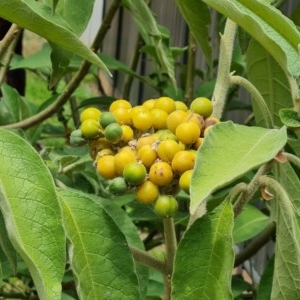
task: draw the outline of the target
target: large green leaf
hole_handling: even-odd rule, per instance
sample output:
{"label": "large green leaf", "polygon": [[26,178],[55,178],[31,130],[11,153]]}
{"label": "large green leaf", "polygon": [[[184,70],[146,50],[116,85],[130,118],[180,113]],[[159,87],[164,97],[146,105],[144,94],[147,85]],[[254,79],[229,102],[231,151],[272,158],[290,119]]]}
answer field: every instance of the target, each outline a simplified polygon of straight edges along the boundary
{"label": "large green leaf", "polygon": [[300,74],[300,64],[298,46],[300,42],[300,33],[292,21],[283,15],[280,11],[270,4],[266,2],[254,0],[233,0],[229,1],[225,0],[202,0],[207,4],[234,21],[246,31],[264,47],[275,59],[284,70],[293,76],[298,77]]}
{"label": "large green leaf", "polygon": [[[144,245],[137,230],[136,226],[126,212],[113,201],[110,199],[101,198],[97,197],[92,198],[99,203],[107,212],[115,222],[124,235],[129,245],[140,249],[145,250]],[[139,287],[141,295],[145,295],[147,289],[149,273],[149,269],[135,262],[136,266],[135,266],[138,279],[139,283]]]}
{"label": "large green leaf", "polygon": [[258,234],[265,229],[268,224],[270,224],[270,218],[264,214],[258,209],[252,205],[245,205],[242,212],[235,221],[233,233],[234,242],[237,244],[245,241],[256,236]]}
{"label": "large green leaf", "polygon": [[179,244],[175,259],[174,272],[172,279],[172,299],[176,300],[179,299],[224,299],[232,299],[232,293],[230,289],[231,281],[231,277],[234,260],[233,241],[232,237],[233,219],[233,213],[230,201],[224,201],[220,206],[200,219],[197,219],[187,231]]}
{"label": "large green leaf", "polygon": [[33,278],[39,295],[41,299],[60,300],[61,290],[61,281],[64,273],[65,265],[65,237],[63,229],[61,212],[52,177],[38,153],[26,142],[18,136],[6,130],[0,129],[0,205],[9,237],[15,249],[22,257],[26,263]]}
{"label": "large green leaf", "polygon": [[157,22],[155,19],[151,10],[147,5],[146,1],[142,0],[123,0],[124,6],[131,12],[138,27],[141,35],[147,45],[153,46],[156,51],[156,56],[155,57],[162,73],[166,73],[169,77],[174,87],[176,87],[175,73],[174,68],[174,62],[171,50],[167,44],[166,46],[166,39]]}
{"label": "large green leaf", "polygon": [[139,293],[137,277],[135,273],[135,267],[132,256],[124,236],[113,220],[103,207],[84,194],[70,190],[61,190],[60,192],[62,209],[63,207],[65,228],[70,242],[69,252],[71,265],[78,282],[78,293],[82,299],[130,299],[135,300],[140,298]]}
{"label": "large green leaf", "polygon": [[260,281],[259,286],[257,290],[257,300],[270,300],[271,296],[272,286],[273,275],[274,269],[274,263],[275,257],[274,254],[268,262],[263,273]]}
{"label": "large green leaf", "polygon": [[275,260],[271,299],[300,299],[300,181],[296,174],[290,165],[287,162],[286,164],[277,166],[276,176],[281,185],[284,190],[282,198],[275,197],[273,205],[276,208],[271,211],[276,224],[276,237]]}
{"label": "large green leaf", "polygon": [[[265,101],[273,117],[274,124],[277,126],[282,126],[279,114],[280,109],[289,108],[293,106],[293,102],[289,84],[285,73],[278,63],[271,56],[258,42],[251,40],[246,53],[247,70],[248,78],[255,86],[264,98]],[[255,116],[256,124],[259,126],[266,127],[260,107],[253,101],[253,111]],[[300,143],[297,141],[290,140],[289,143],[295,152],[300,156]]]}
{"label": "large green leaf", "polygon": [[213,60],[212,59],[212,48],[209,42],[209,34],[210,14],[209,10],[206,4],[201,1],[195,0],[185,1],[187,0],[175,0],[176,3],[182,15],[187,23],[195,38],[198,44],[201,48],[207,60],[210,67],[212,67]]}
{"label": "large green leaf", "polygon": [[275,129],[268,129],[257,127],[249,127],[242,125],[234,124],[230,121],[220,123],[214,126],[209,132],[198,152],[195,166],[191,182],[191,194],[190,211],[193,215],[199,206],[205,204],[204,200],[216,190],[244,174],[248,171],[265,163],[275,157],[277,153],[281,150],[287,141],[286,131],[285,126],[279,130]]}
{"label": "large green leaf", "polygon": [[80,56],[101,68],[109,72],[105,65],[94,52],[85,45],[69,27],[68,23],[59,15],[56,13],[52,13],[51,7],[43,4],[34,0],[12,0],[8,1],[0,1],[0,17],[6,19],[43,37],[49,41],[64,49]]}

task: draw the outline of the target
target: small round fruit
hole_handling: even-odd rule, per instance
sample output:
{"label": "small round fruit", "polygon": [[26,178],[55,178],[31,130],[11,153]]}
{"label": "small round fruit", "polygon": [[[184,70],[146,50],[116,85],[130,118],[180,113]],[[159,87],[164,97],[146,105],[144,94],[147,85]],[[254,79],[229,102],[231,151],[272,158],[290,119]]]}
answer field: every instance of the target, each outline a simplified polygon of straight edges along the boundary
{"label": "small round fruit", "polygon": [[112,112],[116,109],[120,107],[127,108],[131,108],[132,106],[130,102],[126,100],[122,99],[118,99],[114,101],[113,101],[110,106],[109,109],[110,112]]}
{"label": "small round fruit", "polygon": [[164,140],[160,142],[157,148],[157,152],[160,159],[163,161],[170,163],[172,160],[175,154],[180,150],[180,146],[178,142],[173,140]]}
{"label": "small round fruit", "polygon": [[124,169],[123,172],[123,176],[126,181],[128,184],[136,186],[141,184],[146,178],[147,173],[144,165],[137,162],[132,162],[128,164],[127,164]]}
{"label": "small round fruit", "polygon": [[178,174],[182,174],[184,172],[188,170],[193,169],[195,162],[195,154],[192,152],[188,150],[183,150],[177,152],[174,157],[171,164],[173,171]]}
{"label": "small round fruit", "polygon": [[190,106],[190,110],[196,113],[201,115],[206,118],[210,116],[211,115],[213,111],[213,107],[212,102],[207,98],[203,97],[199,97],[195,99],[194,99],[191,104]]}
{"label": "small round fruit", "polygon": [[144,145],[138,150],[137,154],[138,158],[143,164],[146,168],[148,168],[154,163],[157,158],[157,153],[154,148],[150,145]]}
{"label": "small round fruit", "polygon": [[106,139],[113,143],[115,143],[121,140],[123,133],[122,127],[119,124],[115,123],[111,123],[105,128],[104,133]]}
{"label": "small round fruit", "polygon": [[115,116],[110,112],[103,112],[100,117],[99,121],[102,127],[105,128],[110,124],[118,122],[117,121],[117,120]]}
{"label": "small round fruit", "polygon": [[122,177],[117,177],[113,179],[112,179],[109,184],[108,189],[109,187],[109,192],[115,195],[119,195],[124,194],[127,190],[127,185],[125,179]]}
{"label": "small round fruit", "polygon": [[175,110],[175,111],[169,114],[167,118],[167,129],[168,129],[174,133],[175,133],[177,126],[185,120],[187,116],[187,112],[182,110]]}
{"label": "small round fruit", "polygon": [[96,138],[99,134],[100,130],[100,126],[99,122],[93,119],[87,119],[83,121],[80,127],[81,132],[84,137],[89,138]]}
{"label": "small round fruit", "polygon": [[154,108],[154,107],[156,100],[154,99],[147,99],[149,100],[144,101],[142,105],[144,107],[145,107],[150,110],[153,108]]}
{"label": "small round fruit", "polygon": [[132,115],[132,123],[135,128],[142,131],[146,131],[147,129],[151,128],[153,123],[151,114],[149,110],[145,108],[143,110],[136,112]]}
{"label": "small round fruit", "polygon": [[172,182],[173,178],[173,171],[171,166],[166,162],[165,162],[160,161],[155,163],[150,167],[149,174],[149,180],[153,182],[155,184],[159,186],[163,186],[168,185]]}
{"label": "small round fruit", "polygon": [[152,125],[154,129],[162,129],[167,127],[167,122],[168,114],[167,112],[163,110],[158,108],[153,108],[155,109],[150,110],[150,113],[152,117],[153,123]]}
{"label": "small round fruit", "polygon": [[169,218],[174,216],[178,210],[178,203],[175,197],[166,195],[160,195],[155,202],[154,209],[154,210],[158,216],[165,218]]}
{"label": "small round fruit", "polygon": [[175,141],[177,140],[177,136],[171,131],[167,129],[161,129],[159,130],[153,134],[153,135],[157,137],[157,139],[161,141],[166,140],[175,140]]}
{"label": "small round fruit", "polygon": [[157,99],[156,100],[156,104],[155,102],[154,108],[159,108],[164,110],[169,114],[177,109],[176,108],[175,102],[172,98],[168,97],[161,97]]}
{"label": "small round fruit", "polygon": [[80,146],[84,144],[85,144],[86,141],[85,140],[80,129],[76,129],[78,130],[73,130],[70,135],[70,144],[73,146]]}
{"label": "small round fruit", "polygon": [[154,144],[157,140],[157,137],[153,134],[147,134],[149,135],[144,135],[139,138],[136,145],[137,150],[139,150],[142,146],[146,145],[150,145]]}
{"label": "small round fruit", "polygon": [[204,138],[200,137],[199,137],[196,142],[192,145],[192,148],[196,150],[199,149],[202,144],[203,144]]}
{"label": "small round fruit", "polygon": [[134,135],[133,129],[130,126],[126,125],[121,125],[122,130],[123,132],[121,140],[124,142],[128,142],[133,139]]}
{"label": "small round fruit", "polygon": [[117,175],[115,168],[114,156],[112,155],[107,155],[100,157],[97,161],[97,170],[99,175],[106,179],[112,179],[116,177]]}
{"label": "small round fruit", "polygon": [[179,185],[182,190],[188,194],[189,194],[189,192],[191,180],[193,170],[188,170],[184,172],[180,177],[179,181]]}
{"label": "small round fruit", "polygon": [[101,115],[101,111],[99,109],[92,107],[90,107],[83,110],[80,115],[80,119],[81,123],[88,119],[93,119],[97,121],[99,121],[99,119]]}
{"label": "small round fruit", "polygon": [[100,138],[93,140],[89,143],[89,149],[90,155],[94,160],[97,156],[98,152],[99,152],[104,149],[111,149],[111,144],[106,138],[102,137],[103,138]]}
{"label": "small round fruit", "polygon": [[139,185],[136,191],[136,197],[138,201],[139,202],[143,204],[150,204],[155,202],[159,195],[159,191],[158,186],[153,183],[152,182],[147,180],[148,181],[144,181],[140,186]]}
{"label": "small round fruit", "polygon": [[203,116],[200,115],[196,113],[192,112],[193,113],[188,114],[185,120],[185,121],[189,122],[193,122],[197,124],[200,130],[200,132],[203,128],[205,123],[204,120]]}
{"label": "small round fruit", "polygon": [[113,112],[113,114],[116,118],[118,123],[120,124],[131,125],[132,123],[131,116],[131,112],[130,114],[131,109],[122,107],[118,107],[120,108],[116,108]]}
{"label": "small round fruit", "polygon": [[175,101],[176,110],[178,110],[187,111],[188,109],[187,105],[185,103],[181,101]]}
{"label": "small round fruit", "polygon": [[136,159],[136,157],[134,151],[128,150],[122,150],[115,154],[115,166],[116,172],[120,175],[122,175],[125,167],[126,167],[127,164],[138,161]]}
{"label": "small round fruit", "polygon": [[200,129],[198,125],[194,122],[184,122],[180,124],[179,124],[176,129],[176,135],[178,139],[178,140],[187,145],[188,145],[192,144],[196,142],[200,135]]}

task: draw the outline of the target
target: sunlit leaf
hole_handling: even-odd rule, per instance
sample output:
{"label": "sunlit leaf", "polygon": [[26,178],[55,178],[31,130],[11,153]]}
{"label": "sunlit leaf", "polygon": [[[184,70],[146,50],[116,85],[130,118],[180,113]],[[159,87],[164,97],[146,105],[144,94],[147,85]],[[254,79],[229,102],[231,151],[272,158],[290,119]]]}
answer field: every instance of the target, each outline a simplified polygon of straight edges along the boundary
{"label": "sunlit leaf", "polygon": [[96,300],[108,298],[111,299],[139,299],[138,281],[135,272],[135,268],[132,256],[123,233],[119,229],[111,217],[102,206],[93,201],[92,199],[85,195],[76,191],[68,190],[60,190],[61,202],[64,214],[64,222],[67,235],[70,242],[69,250],[70,262],[78,283],[78,294],[83,299],[92,299]]}
{"label": "sunlit leaf", "polygon": [[200,205],[206,204],[204,200],[216,190],[244,174],[248,171],[265,163],[272,159],[283,147],[287,141],[286,130],[284,127],[280,129],[268,129],[257,127],[249,127],[242,125],[235,124],[230,121],[226,122],[222,122],[216,125],[210,130],[198,152],[191,183],[191,196],[190,211],[192,215]]}
{"label": "sunlit leaf", "polygon": [[41,299],[55,299],[60,300],[61,290],[61,282],[65,268],[65,235],[63,229],[61,212],[52,177],[41,158],[33,147],[32,147],[20,137],[6,130],[0,129],[0,206],[4,219],[9,238],[16,250],[23,259],[28,267],[36,286],[39,295]]}
{"label": "sunlit leaf", "polygon": [[225,201],[217,208],[203,217],[196,220],[186,232],[179,244],[175,259],[174,272],[172,279],[172,299],[222,299],[226,300],[232,299],[232,293],[230,288],[232,271],[234,258],[232,233],[233,223],[233,213],[230,201]]}

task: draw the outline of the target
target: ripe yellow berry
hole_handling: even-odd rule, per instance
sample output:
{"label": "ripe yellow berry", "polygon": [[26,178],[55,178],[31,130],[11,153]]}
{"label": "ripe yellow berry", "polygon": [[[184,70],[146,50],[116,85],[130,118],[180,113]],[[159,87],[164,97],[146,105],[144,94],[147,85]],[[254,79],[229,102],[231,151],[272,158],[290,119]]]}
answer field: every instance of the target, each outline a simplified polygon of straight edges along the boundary
{"label": "ripe yellow berry", "polygon": [[143,204],[150,204],[154,202],[158,198],[159,194],[159,190],[157,184],[156,186],[153,182],[146,180],[148,181],[144,181],[140,186],[139,185],[136,191],[136,197],[139,202]]}
{"label": "ripe yellow berry", "polygon": [[178,139],[178,140],[187,145],[195,143],[200,135],[200,131],[201,133],[199,126],[194,122],[184,122],[180,124],[179,124],[176,129],[176,132],[175,132]]}
{"label": "ripe yellow berry", "polygon": [[116,177],[117,175],[117,173],[115,167],[114,156],[112,155],[107,155],[100,157],[97,161],[97,170],[99,175],[106,179],[112,179]]}
{"label": "ripe yellow berry", "polygon": [[173,171],[171,167],[168,163],[164,162],[156,162],[150,167],[149,176],[149,180],[153,182],[155,184],[159,186],[163,186],[167,185],[171,183],[173,179]]}

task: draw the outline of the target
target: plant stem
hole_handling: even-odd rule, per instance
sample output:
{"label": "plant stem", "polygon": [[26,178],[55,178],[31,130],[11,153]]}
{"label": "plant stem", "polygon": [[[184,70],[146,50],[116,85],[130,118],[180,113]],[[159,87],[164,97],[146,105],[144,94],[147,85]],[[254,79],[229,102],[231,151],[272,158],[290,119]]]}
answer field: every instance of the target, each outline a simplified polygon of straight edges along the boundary
{"label": "plant stem", "polygon": [[266,174],[271,168],[274,164],[274,160],[271,160],[271,161],[261,166],[258,170],[255,175],[252,179],[247,188],[247,191],[243,191],[237,201],[235,202],[234,207],[234,211],[235,219],[242,211],[244,206],[248,201],[252,199],[253,196],[258,189],[261,185],[260,179],[262,175]]}
{"label": "plant stem", "polygon": [[[137,40],[134,52],[130,65],[130,69],[133,71],[135,71],[137,67],[139,60],[140,54],[139,49],[143,46],[144,42],[140,34],[139,33]],[[124,99],[129,99],[130,95],[131,88],[133,80],[134,79],[132,75],[127,75],[124,85],[124,89],[123,96]]]}
{"label": "plant stem", "polygon": [[237,254],[235,258],[234,267],[238,266],[251,257],[265,245],[275,233],[276,226],[274,222],[272,222],[266,227],[258,237],[253,240],[242,250]]}
{"label": "plant stem", "polygon": [[234,75],[236,76],[230,76],[230,83],[233,85],[238,85],[244,87],[249,93],[252,97],[252,99],[257,102],[256,103],[259,107],[261,111],[267,128],[273,128],[274,126],[271,114],[266,104],[264,99],[260,93],[252,83],[246,79],[240,76]]}
{"label": "plant stem", "polygon": [[284,152],[284,154],[289,162],[296,166],[299,170],[300,168],[300,158],[290,153]]}
{"label": "plant stem", "polygon": [[223,35],[221,35],[220,44],[219,65],[217,77],[214,91],[212,99],[213,105],[214,105],[213,116],[221,119],[226,101],[226,99],[230,85],[230,71],[232,59],[232,54],[233,52],[237,26],[231,19],[227,19]]}
{"label": "plant stem", "polygon": [[171,299],[171,277],[173,272],[174,260],[177,248],[176,232],[175,231],[174,219],[172,218],[163,218],[164,232],[165,241],[166,253],[166,266],[165,287],[165,295],[164,299],[167,300]]}
{"label": "plant stem", "polygon": [[[77,88],[88,72],[90,68],[91,63],[87,61],[83,61],[82,65],[80,68],[64,89],[63,93],[59,95],[55,102],[39,113],[33,116],[16,123],[6,125],[1,128],[13,129],[20,128],[25,129],[29,128],[45,120],[50,117],[54,114],[67,102],[69,98]],[[122,1],[120,0],[114,0],[104,18],[101,26],[91,46],[91,49],[96,52],[99,48],[106,34],[110,27],[112,21]]]}
{"label": "plant stem", "polygon": [[166,270],[164,261],[157,259],[154,257],[150,255],[145,251],[144,251],[132,246],[130,246],[130,249],[134,258],[136,262],[145,266],[150,267],[158,271],[163,274],[166,274]]}
{"label": "plant stem", "polygon": [[0,42],[0,60],[1,60],[3,56],[6,52],[8,48],[13,41],[19,34],[21,30],[16,24],[12,24],[10,28],[4,37]]}
{"label": "plant stem", "polygon": [[187,65],[185,90],[185,94],[184,99],[186,104],[189,105],[191,102],[193,96],[194,82],[195,65],[196,49],[196,45],[194,36],[191,30],[190,29],[189,34],[188,50]]}

